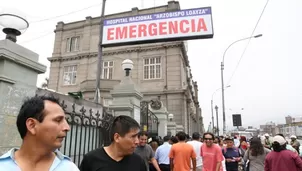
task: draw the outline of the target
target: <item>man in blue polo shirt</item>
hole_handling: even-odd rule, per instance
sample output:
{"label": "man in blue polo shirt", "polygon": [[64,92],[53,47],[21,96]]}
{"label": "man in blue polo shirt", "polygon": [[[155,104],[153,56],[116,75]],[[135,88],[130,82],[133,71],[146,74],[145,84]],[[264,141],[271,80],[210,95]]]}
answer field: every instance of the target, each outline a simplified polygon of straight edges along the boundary
{"label": "man in blue polo shirt", "polygon": [[58,99],[50,96],[36,96],[26,100],[23,104],[19,112],[17,119],[17,127],[23,141],[20,149],[14,148],[9,151],[0,157],[0,171],[55,171],[79,171],[75,164],[71,162],[69,158],[60,153],[57,149],[60,148],[65,137],[70,128],[65,118],[65,114],[59,103]]}
{"label": "man in blue polo shirt", "polygon": [[240,152],[238,148],[234,146],[234,141],[232,137],[228,137],[228,136],[224,139],[227,145],[227,146],[222,149],[222,152],[225,158],[226,164],[226,170],[229,171],[238,171],[238,165],[241,160],[241,156]]}

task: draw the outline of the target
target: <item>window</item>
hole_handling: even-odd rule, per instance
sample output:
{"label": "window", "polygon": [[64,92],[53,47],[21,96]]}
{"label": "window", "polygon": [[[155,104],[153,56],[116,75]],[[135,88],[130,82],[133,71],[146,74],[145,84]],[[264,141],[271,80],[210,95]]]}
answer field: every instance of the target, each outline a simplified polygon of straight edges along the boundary
{"label": "window", "polygon": [[103,63],[103,72],[102,79],[112,79],[113,73],[113,68],[114,66],[113,61],[106,61],[104,62]]}
{"label": "window", "polygon": [[69,52],[78,51],[79,49],[80,41],[80,37],[79,36],[75,37],[67,38],[67,52]]}
{"label": "window", "polygon": [[161,78],[161,58],[159,57],[154,57],[152,58],[148,58],[144,59],[144,79],[157,79]]}
{"label": "window", "polygon": [[68,66],[64,67],[63,83],[65,85],[75,85],[76,83],[76,82],[77,66],[75,65],[71,66]]}

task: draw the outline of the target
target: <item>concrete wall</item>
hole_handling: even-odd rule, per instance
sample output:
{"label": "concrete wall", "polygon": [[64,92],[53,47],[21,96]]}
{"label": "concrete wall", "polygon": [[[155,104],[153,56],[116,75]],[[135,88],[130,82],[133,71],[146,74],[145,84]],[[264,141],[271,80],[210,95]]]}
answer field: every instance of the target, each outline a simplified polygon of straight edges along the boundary
{"label": "concrete wall", "polygon": [[16,117],[22,104],[25,97],[31,96],[35,96],[36,87],[36,83],[38,74],[46,72],[46,67],[38,62],[39,55],[9,40],[1,40],[0,43],[0,108],[0,134],[1,138],[0,143],[0,155],[7,151],[9,149],[13,147],[18,147],[21,143],[21,139],[17,130],[16,123]]}

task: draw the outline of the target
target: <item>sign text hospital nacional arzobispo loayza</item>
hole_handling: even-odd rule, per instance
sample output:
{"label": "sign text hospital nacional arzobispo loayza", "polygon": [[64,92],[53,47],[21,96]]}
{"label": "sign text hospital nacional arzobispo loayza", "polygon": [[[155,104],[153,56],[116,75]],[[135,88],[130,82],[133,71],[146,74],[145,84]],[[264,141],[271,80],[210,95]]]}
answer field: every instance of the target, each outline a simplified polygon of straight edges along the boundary
{"label": "sign text hospital nacional arzobispo loayza", "polygon": [[211,6],[205,8],[200,8],[183,10],[151,14],[144,15],[132,16],[122,18],[110,19],[104,20],[103,37],[103,46],[116,46],[118,45],[129,44],[150,43],[163,41],[184,40],[196,39],[209,38],[213,38],[213,30]]}

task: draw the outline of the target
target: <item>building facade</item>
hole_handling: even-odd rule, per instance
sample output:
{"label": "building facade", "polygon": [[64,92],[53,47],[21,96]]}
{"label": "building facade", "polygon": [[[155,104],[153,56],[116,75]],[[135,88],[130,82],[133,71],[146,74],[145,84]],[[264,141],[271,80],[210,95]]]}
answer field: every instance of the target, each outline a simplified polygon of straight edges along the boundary
{"label": "building facade", "polygon": [[[121,68],[122,60],[129,59],[133,61],[134,67],[131,73],[132,80],[137,84],[144,96],[144,100],[160,99],[167,108],[168,112],[174,114],[174,119],[177,124],[182,126],[184,131],[191,133],[195,131],[203,132],[203,122],[198,97],[198,87],[197,82],[193,81],[187,53],[187,43],[182,41],[146,44],[114,47],[103,48],[103,62],[100,86],[101,102],[105,106],[109,106],[112,102],[112,98],[110,94],[110,90],[119,83],[124,74]],[[86,20],[69,23],[59,22],[56,26],[54,47],[52,56],[48,58],[51,63],[48,88],[62,93],[75,92],[82,92],[85,100],[93,100],[95,92],[97,65],[97,58],[99,35],[99,26],[100,18],[86,17]],[[130,11],[105,16],[106,19],[146,14],[157,12],[162,12],[181,9],[177,1],[170,1],[168,5],[152,8],[139,10],[135,7]]]}

